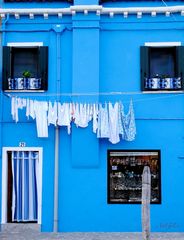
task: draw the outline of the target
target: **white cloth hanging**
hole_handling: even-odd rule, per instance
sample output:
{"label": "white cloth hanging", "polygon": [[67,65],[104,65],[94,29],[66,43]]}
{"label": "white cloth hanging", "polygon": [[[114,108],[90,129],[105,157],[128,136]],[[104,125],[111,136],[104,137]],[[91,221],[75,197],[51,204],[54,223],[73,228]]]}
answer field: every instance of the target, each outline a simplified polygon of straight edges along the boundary
{"label": "white cloth hanging", "polygon": [[71,114],[70,105],[69,103],[65,103],[61,104],[62,103],[58,102],[58,120],[57,124],[60,126],[66,126],[68,131],[68,134],[72,133],[71,132]]}
{"label": "white cloth hanging", "polygon": [[133,104],[132,100],[130,101],[129,110],[127,114],[125,114],[124,110],[124,106],[121,104],[119,108],[119,122],[120,134],[122,135],[122,139],[123,139],[127,141],[131,141],[135,140],[136,130],[135,118],[134,113]]}
{"label": "white cloth hanging", "polygon": [[36,115],[35,114],[34,104],[34,100],[30,100],[29,107],[29,116],[33,118],[31,119],[35,119]]}
{"label": "white cloth hanging", "polygon": [[34,111],[36,118],[37,134],[38,137],[48,137],[48,124],[47,115],[48,107],[48,103],[44,101],[34,101]]}
{"label": "white cloth hanging", "polygon": [[79,104],[77,103],[73,103],[73,107],[74,111],[73,118],[74,122],[78,128],[80,121],[79,106]]}
{"label": "white cloth hanging", "polygon": [[120,134],[119,127],[119,106],[118,102],[115,103],[113,108],[112,102],[111,104],[109,101],[109,141],[114,144],[118,143],[120,141],[119,132]]}
{"label": "white cloth hanging", "polygon": [[49,102],[48,109],[48,127],[51,123],[52,124],[56,126],[57,126],[58,113],[57,112],[57,102],[54,102],[53,106],[50,100]]}
{"label": "white cloth hanging", "polygon": [[133,103],[131,99],[129,107],[129,111],[126,117],[126,123],[128,127],[127,136],[126,140],[128,141],[132,141],[135,140],[136,130],[135,118],[134,114]]}
{"label": "white cloth hanging", "polygon": [[92,116],[93,120],[93,132],[96,133],[97,133],[98,125],[98,104],[93,104],[92,108],[93,118]]}
{"label": "white cloth hanging", "polygon": [[110,135],[109,130],[109,120],[108,111],[107,104],[106,102],[104,107],[103,109],[102,104],[99,105],[99,109],[98,122],[97,137],[100,138],[109,138]]}
{"label": "white cloth hanging", "polygon": [[29,120],[30,112],[30,101],[28,97],[26,105],[26,116]]}
{"label": "white cloth hanging", "polygon": [[11,111],[12,119],[16,122],[18,122],[18,111],[16,101],[17,103],[17,98],[16,97],[12,97],[11,100]]}
{"label": "white cloth hanging", "polygon": [[19,121],[18,110],[20,109],[24,109],[22,108],[26,107],[26,99],[22,98],[12,97],[11,102],[11,112],[13,120],[15,120],[15,122],[18,122]]}
{"label": "white cloth hanging", "polygon": [[79,106],[79,122],[78,126],[84,128],[88,126],[89,118],[87,110],[87,105],[85,104],[80,103]]}
{"label": "white cloth hanging", "polygon": [[71,133],[71,120],[75,123],[77,127],[86,128],[91,120],[93,121],[92,124],[93,133],[97,134],[97,138],[108,138],[111,143],[114,144],[118,143],[120,140],[120,134],[122,139],[128,141],[132,141],[135,139],[136,131],[135,119],[132,99],[130,102],[128,114],[125,114],[123,104],[119,102],[114,103],[114,105],[111,103],[107,104],[106,102],[103,107],[102,104],[71,103],[67,103],[53,102],[55,103],[44,101],[36,101],[29,99],[24,99],[12,97],[11,102],[11,114],[14,121],[18,122],[18,110],[26,107],[26,115],[29,119],[29,116],[36,120],[37,133],[38,137],[48,137],[48,125],[53,124],[56,126],[66,126],[69,134]]}

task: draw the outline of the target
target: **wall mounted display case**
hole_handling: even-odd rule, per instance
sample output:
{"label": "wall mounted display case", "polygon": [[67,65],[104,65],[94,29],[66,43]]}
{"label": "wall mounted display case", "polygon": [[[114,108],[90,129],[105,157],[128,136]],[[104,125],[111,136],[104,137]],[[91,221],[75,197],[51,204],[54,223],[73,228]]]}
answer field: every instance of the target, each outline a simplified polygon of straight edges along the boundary
{"label": "wall mounted display case", "polygon": [[108,150],[108,203],[141,203],[142,193],[142,175],[144,166],[149,166],[151,174],[151,203],[161,203],[161,179],[160,172],[161,174],[160,159],[160,150]]}

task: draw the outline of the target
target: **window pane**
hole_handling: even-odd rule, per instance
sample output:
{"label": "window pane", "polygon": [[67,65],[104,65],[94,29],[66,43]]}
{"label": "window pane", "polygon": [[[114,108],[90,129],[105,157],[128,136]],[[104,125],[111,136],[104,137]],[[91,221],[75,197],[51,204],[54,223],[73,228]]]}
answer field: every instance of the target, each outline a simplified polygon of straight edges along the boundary
{"label": "window pane", "polygon": [[159,150],[157,151],[153,150],[149,151],[119,151],[113,150],[108,152],[108,165],[109,169],[108,170],[108,203],[141,203],[142,197],[142,175],[144,166],[149,166],[151,174],[151,203],[160,203],[161,199],[160,188],[160,154]]}
{"label": "window pane", "polygon": [[13,77],[23,77],[23,73],[24,71],[28,71],[31,73],[31,77],[35,77],[36,78],[38,74],[38,49],[36,48],[14,48],[13,51]]}
{"label": "window pane", "polygon": [[175,58],[176,60],[175,53],[176,51],[174,47],[169,47],[171,48],[150,48],[150,76],[151,78],[156,76],[157,75],[160,77],[176,77],[175,74]]}

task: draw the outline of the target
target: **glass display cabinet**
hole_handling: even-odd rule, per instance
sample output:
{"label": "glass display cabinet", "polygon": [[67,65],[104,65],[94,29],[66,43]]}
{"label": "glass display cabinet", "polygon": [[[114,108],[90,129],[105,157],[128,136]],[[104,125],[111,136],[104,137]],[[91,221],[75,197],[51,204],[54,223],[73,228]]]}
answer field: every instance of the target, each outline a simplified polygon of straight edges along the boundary
{"label": "glass display cabinet", "polygon": [[149,166],[151,174],[151,203],[161,203],[161,188],[160,165],[160,150],[108,150],[108,203],[141,203],[142,193],[142,175],[144,166]]}

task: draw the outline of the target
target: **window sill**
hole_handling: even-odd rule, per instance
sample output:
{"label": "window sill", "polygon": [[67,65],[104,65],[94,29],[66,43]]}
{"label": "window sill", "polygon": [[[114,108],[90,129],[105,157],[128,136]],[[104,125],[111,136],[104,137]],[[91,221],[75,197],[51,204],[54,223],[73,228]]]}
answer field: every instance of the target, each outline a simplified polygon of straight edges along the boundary
{"label": "window sill", "polygon": [[37,89],[31,90],[21,90],[15,89],[17,90],[4,90],[4,92],[12,92],[12,93],[16,92],[23,93],[21,92],[25,93],[26,92],[31,93],[36,92],[34,93],[39,92],[45,92],[45,90],[35,90]]}
{"label": "window sill", "polygon": [[158,91],[142,91],[142,93],[147,94],[161,94],[159,93],[164,94],[168,94],[169,92],[169,94],[184,93],[184,90],[168,90],[160,91],[156,90]]}

